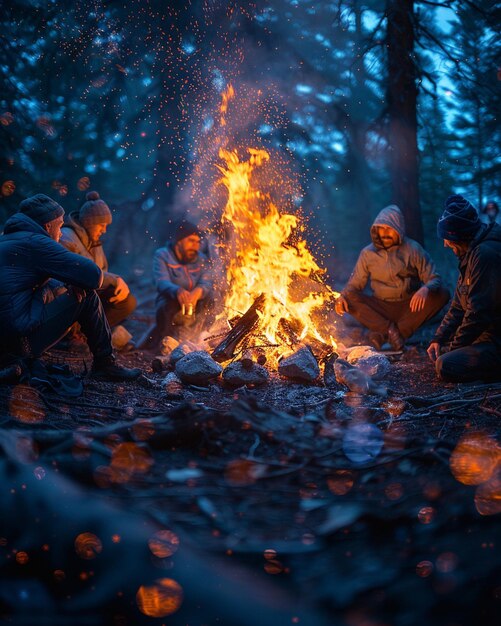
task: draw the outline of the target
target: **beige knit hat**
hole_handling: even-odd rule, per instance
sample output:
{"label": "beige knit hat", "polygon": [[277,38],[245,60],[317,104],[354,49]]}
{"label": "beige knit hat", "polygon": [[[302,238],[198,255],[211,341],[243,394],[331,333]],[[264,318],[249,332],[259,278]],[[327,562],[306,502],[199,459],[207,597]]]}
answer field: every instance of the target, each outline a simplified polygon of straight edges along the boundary
{"label": "beige knit hat", "polygon": [[97,191],[91,191],[86,194],[86,201],[79,210],[79,221],[83,226],[101,224],[112,224],[112,215],[108,206],[100,197]]}

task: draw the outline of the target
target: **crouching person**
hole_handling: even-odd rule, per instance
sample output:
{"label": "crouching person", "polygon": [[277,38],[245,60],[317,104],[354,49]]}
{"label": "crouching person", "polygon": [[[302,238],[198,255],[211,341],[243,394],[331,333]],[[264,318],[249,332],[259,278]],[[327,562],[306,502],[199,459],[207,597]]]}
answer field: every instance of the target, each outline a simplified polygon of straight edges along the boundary
{"label": "crouching person", "polygon": [[[372,242],[361,251],[355,267],[344,290],[336,302],[336,312],[341,315],[347,312],[369,330],[368,342],[379,351],[384,343],[389,342],[393,350],[402,350],[406,341],[423,324],[434,316],[448,301],[449,293],[442,285],[441,279],[430,256],[417,242],[406,236],[403,215],[397,205],[390,205],[378,213],[370,230]],[[363,293],[369,283],[372,294]]]}
{"label": "crouching person", "polygon": [[63,221],[64,209],[56,202],[41,193],[21,202],[20,211],[9,218],[0,237],[0,336],[1,354],[5,364],[21,360],[28,366],[33,359],[38,359],[45,351],[58,342],[75,322],[79,323],[93,356],[92,376],[105,380],[127,381],[137,378],[141,370],[121,367],[116,364],[112,349],[110,329],[100,300],[96,292],[101,286],[103,278],[101,269],[91,260],[70,252],[59,243]]}
{"label": "crouching person", "polygon": [[200,250],[201,239],[198,227],[189,221],[181,220],[175,224],[172,239],[166,245],[155,252],[153,263],[153,272],[158,294],[156,300],[156,320],[154,326],[148,330],[138,347],[144,349],[156,349],[165,335],[178,336],[179,327],[196,320],[200,329],[200,322],[207,324],[213,307],[212,294],[213,290],[207,258]]}
{"label": "crouching person", "polygon": [[428,354],[435,365],[438,376],[445,380],[454,382],[501,379],[501,227],[495,223],[484,226],[472,204],[459,194],[447,198],[444,211],[438,223],[438,235],[459,259],[459,275],[453,300],[428,349]]}
{"label": "crouching person", "polygon": [[86,194],[86,201],[78,211],[71,212],[66,218],[62,229],[61,244],[70,251],[94,261],[103,272],[103,282],[98,291],[109,324],[112,330],[126,319],[136,308],[136,299],[130,292],[128,285],[121,276],[108,271],[108,262],[100,239],[106,232],[108,227],[112,222],[112,214],[106,203],[102,200],[97,192],[93,191]]}

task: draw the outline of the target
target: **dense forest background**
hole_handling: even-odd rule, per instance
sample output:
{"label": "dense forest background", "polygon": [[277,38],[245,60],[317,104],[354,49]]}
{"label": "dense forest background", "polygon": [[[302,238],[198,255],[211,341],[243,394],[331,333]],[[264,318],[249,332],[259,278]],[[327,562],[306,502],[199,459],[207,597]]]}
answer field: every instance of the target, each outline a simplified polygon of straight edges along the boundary
{"label": "dense forest background", "polygon": [[[114,211],[114,222],[105,241],[113,266],[129,276],[148,276],[152,252],[167,237],[169,221],[185,213],[208,227],[215,224],[226,199],[218,181],[219,148],[237,149],[243,158],[247,147],[263,147],[272,154],[266,183],[268,191],[284,210],[301,209],[310,224],[304,235],[336,281],[345,278],[361,247],[369,241],[368,228],[379,209],[395,201],[404,211],[410,235],[424,242],[439,263],[452,268],[453,257],[443,253],[434,225],[450,192],[464,193],[479,209],[489,200],[499,201],[501,80],[498,27],[501,9],[490,1],[370,0],[288,0],[256,1],[186,0],[177,3],[158,0],[8,0],[1,11],[0,114],[0,224],[15,211],[22,198],[41,191],[59,200],[68,213],[82,205],[86,191],[96,188]],[[222,120],[221,102],[231,83],[236,92]],[[273,185],[273,180],[285,180],[288,184]]]}

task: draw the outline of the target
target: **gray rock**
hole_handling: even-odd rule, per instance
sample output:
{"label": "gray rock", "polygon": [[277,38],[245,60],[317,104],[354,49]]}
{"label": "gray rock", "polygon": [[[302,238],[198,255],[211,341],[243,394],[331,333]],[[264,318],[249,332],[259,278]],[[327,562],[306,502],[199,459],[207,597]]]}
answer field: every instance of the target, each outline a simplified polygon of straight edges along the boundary
{"label": "gray rock", "polygon": [[338,358],[334,365],[334,370],[337,381],[341,384],[345,385],[352,392],[359,394],[373,394],[383,396],[387,393],[386,388],[378,386],[369,375],[362,371],[358,366],[354,366],[344,359]]}
{"label": "gray rock", "polygon": [[254,363],[251,368],[246,367],[239,361],[229,364],[224,370],[222,376],[223,380],[228,384],[234,387],[239,387],[245,385],[252,385],[259,386],[267,383],[269,379],[269,371],[264,367]]}
{"label": "gray rock", "polygon": [[292,379],[310,382],[315,381],[320,374],[320,368],[310,348],[305,345],[290,356],[285,358],[279,363],[278,370],[279,374]]}
{"label": "gray rock", "polygon": [[193,352],[193,349],[187,344],[183,343],[174,348],[170,354],[170,361],[169,361],[172,366],[175,366],[179,360],[180,360],[188,354]]}
{"label": "gray rock", "polygon": [[162,385],[166,393],[169,398],[179,398],[183,396],[183,386],[182,382],[178,376],[173,372],[169,372],[162,381]]}
{"label": "gray rock", "polygon": [[382,354],[367,346],[358,346],[350,350],[346,360],[353,365],[375,380],[379,380],[383,378],[389,373],[391,366],[389,359]]}
{"label": "gray rock", "polygon": [[210,380],[219,376],[222,371],[222,367],[212,359],[208,353],[204,351],[195,351],[187,354],[176,363],[175,372],[183,382],[194,384],[205,384]]}

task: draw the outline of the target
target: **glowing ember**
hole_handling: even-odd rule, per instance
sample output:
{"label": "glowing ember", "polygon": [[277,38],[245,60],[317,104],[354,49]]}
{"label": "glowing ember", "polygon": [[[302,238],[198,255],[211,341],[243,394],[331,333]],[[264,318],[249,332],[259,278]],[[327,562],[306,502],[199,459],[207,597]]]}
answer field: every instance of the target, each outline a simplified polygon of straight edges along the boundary
{"label": "glowing ember", "polygon": [[[231,315],[244,313],[261,293],[265,296],[263,310],[258,312],[260,319],[260,332],[270,344],[280,343],[279,324],[287,321],[298,331],[299,340],[309,336],[335,347],[332,337],[323,337],[316,327],[311,314],[337,295],[324,284],[318,284],[318,276],[322,271],[299,234],[304,230],[297,216],[281,212],[268,196],[253,184],[253,171],[267,163],[270,157],[267,151],[249,148],[249,160],[240,160],[237,151],[220,150],[219,154],[225,165],[217,166],[222,174],[220,181],[227,189],[228,199],[222,218],[223,225],[229,225],[230,239],[226,249],[228,290],[225,301],[225,309]],[[306,283],[300,300],[292,294],[292,285],[300,278]]]}

